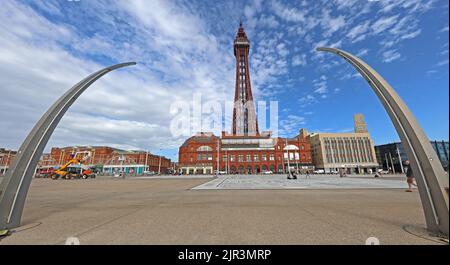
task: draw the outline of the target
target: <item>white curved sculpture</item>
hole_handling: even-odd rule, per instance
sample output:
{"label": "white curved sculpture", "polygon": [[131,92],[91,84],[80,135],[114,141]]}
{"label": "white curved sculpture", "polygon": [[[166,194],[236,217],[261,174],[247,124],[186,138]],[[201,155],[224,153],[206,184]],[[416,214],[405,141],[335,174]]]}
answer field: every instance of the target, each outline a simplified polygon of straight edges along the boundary
{"label": "white curved sculpture", "polygon": [[0,186],[0,230],[14,228],[20,226],[21,218],[23,210],[30,184],[39,160],[46,145],[55,128],[67,110],[80,95],[94,82],[106,74],[116,69],[137,64],[134,62],[128,62],[111,66],[94,73],[90,75],[75,85],[56,101],[37,123],[22,144],[10,168],[7,172]]}
{"label": "white curved sculpture", "polygon": [[338,49],[321,47],[316,51],[325,51],[337,54],[346,60],[357,69],[360,74],[364,77],[380,100],[388,114],[401,140],[410,161],[411,166],[418,184],[419,192],[425,215],[427,229],[436,234],[445,234],[448,238],[449,232],[449,200],[448,196],[449,180],[444,170],[436,153],[430,143],[428,138],[407,106],[391,86],[373,69],[363,61],[357,57],[347,52]]}

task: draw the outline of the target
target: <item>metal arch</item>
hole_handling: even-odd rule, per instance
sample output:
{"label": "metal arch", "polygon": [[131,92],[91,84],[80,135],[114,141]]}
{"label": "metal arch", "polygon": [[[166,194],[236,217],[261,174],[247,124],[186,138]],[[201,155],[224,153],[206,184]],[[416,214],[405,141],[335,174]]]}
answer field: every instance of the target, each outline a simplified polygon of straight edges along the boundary
{"label": "metal arch", "polygon": [[116,69],[137,64],[134,62],[129,62],[110,66],[90,75],[78,83],[61,96],[49,109],[36,124],[22,144],[11,166],[0,185],[0,229],[8,229],[20,226],[21,218],[23,210],[30,184],[39,160],[49,139],[57,125],[68,109],[83,92],[93,83],[106,74]]}
{"label": "metal arch", "polygon": [[438,157],[425,133],[407,106],[395,91],[376,71],[363,61],[357,57],[347,52],[338,49],[321,47],[316,50],[334,53],[342,57],[357,69],[358,72],[364,77],[380,100],[392,121],[401,140],[409,159],[416,178],[427,225],[428,230],[437,234],[442,233],[448,237],[449,233],[449,201],[448,194],[449,180],[444,171]]}

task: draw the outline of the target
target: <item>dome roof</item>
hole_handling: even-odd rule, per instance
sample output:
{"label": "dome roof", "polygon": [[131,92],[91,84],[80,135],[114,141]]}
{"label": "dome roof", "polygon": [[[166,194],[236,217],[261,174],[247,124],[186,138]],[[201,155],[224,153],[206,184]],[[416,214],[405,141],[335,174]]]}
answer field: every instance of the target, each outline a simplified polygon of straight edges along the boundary
{"label": "dome roof", "polygon": [[203,133],[199,133],[189,138],[183,143],[182,147],[185,147],[189,145],[187,144],[194,143],[209,144],[216,143],[218,139],[219,138],[212,133],[207,133],[201,132]]}

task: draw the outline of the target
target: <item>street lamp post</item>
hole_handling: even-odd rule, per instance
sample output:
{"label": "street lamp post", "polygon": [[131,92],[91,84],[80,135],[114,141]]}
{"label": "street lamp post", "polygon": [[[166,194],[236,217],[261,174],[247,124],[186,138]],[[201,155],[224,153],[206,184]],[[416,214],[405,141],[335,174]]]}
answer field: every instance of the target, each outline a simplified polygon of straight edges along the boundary
{"label": "street lamp post", "polygon": [[144,175],[147,170],[148,172],[148,164],[147,166],[148,162],[148,150],[146,150],[145,163],[144,168],[144,172],[143,173]]}
{"label": "street lamp post", "polygon": [[286,145],[285,143],[286,146],[285,147],[287,152],[288,166],[287,164],[288,168],[288,172],[290,176],[291,171],[290,170],[290,162],[289,151],[287,137],[285,140]]}
{"label": "street lamp post", "polygon": [[229,160],[228,156],[228,152],[226,149],[226,173],[228,176],[229,172],[229,165],[228,160]]}
{"label": "street lamp post", "polygon": [[404,171],[403,162],[401,158],[400,152],[398,146],[397,148],[396,152],[397,150],[398,159],[400,164],[401,170],[402,173],[406,173]]}
{"label": "street lamp post", "polygon": [[216,173],[216,177],[220,176],[219,175],[220,159],[219,160],[220,152],[220,145],[219,147],[220,142],[221,141],[217,140],[217,164]]}
{"label": "street lamp post", "polygon": [[390,172],[389,163],[387,156],[387,153],[385,153],[385,160],[388,173]]}
{"label": "street lamp post", "polygon": [[389,157],[390,159],[393,172],[393,174],[396,174],[395,167],[393,161],[392,155],[390,151],[389,153]]}
{"label": "street lamp post", "polygon": [[[159,162],[158,171],[158,175],[161,175],[161,161],[162,157],[160,153],[159,158]],[[162,151],[162,149],[160,149],[158,150]]]}

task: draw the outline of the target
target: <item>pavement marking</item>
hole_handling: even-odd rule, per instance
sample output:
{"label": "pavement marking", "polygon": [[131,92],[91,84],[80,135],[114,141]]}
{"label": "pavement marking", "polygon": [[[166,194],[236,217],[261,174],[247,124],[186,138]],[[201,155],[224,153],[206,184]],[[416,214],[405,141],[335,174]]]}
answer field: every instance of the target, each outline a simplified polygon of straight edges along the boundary
{"label": "pavement marking", "polygon": [[80,245],[80,240],[76,237],[68,237],[65,242],[65,245]]}
{"label": "pavement marking", "polygon": [[378,238],[374,237],[369,237],[368,239],[367,237],[365,244],[368,245],[380,245],[380,242]]}
{"label": "pavement marking", "polygon": [[350,178],[341,178],[334,176],[316,176],[307,179],[301,178],[294,180],[289,180],[283,175],[278,175],[262,176],[258,175],[252,176],[244,175],[246,176],[237,175],[233,176],[226,176],[217,178],[192,188],[194,190],[235,189],[239,190],[246,189],[290,189],[346,189],[400,189],[407,188],[405,180],[391,179],[359,178],[354,177]]}

